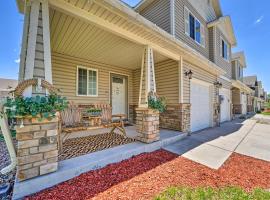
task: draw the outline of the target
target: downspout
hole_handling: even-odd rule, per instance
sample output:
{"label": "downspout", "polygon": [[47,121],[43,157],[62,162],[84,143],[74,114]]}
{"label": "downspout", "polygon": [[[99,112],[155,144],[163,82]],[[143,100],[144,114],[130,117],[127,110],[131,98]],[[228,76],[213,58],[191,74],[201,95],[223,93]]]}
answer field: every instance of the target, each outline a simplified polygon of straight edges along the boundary
{"label": "downspout", "polygon": [[6,174],[12,171],[16,166],[16,154],[12,139],[7,120],[7,118],[3,111],[4,111],[3,105],[1,102],[0,107],[0,113],[1,111],[3,115],[4,116],[0,117],[0,124],[3,136],[10,156],[11,164],[1,170],[1,174]]}

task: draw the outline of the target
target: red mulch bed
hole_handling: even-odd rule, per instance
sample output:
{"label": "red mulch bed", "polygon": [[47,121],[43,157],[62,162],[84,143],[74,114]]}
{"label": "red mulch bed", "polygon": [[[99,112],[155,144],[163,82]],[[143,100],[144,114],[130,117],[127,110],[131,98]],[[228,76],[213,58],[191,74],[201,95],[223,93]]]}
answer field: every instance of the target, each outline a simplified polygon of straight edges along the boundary
{"label": "red mulch bed", "polygon": [[151,199],[156,195],[165,189],[170,186],[192,186],[190,187],[203,186],[221,187],[226,186],[240,186],[246,190],[249,191],[256,187],[270,188],[270,163],[245,156],[237,154],[233,154],[219,170],[214,170],[194,162],[182,157],[177,157],[176,155],[163,150],[140,155],[116,164],[112,164],[102,169],[86,173],[80,176],[37,194],[26,199],[104,199]]}

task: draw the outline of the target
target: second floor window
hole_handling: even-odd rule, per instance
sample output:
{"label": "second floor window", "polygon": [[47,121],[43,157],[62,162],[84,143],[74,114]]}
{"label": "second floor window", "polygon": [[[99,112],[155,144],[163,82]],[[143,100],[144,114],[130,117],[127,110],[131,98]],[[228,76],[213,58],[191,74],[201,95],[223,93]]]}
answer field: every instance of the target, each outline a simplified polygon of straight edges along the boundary
{"label": "second floor window", "polygon": [[220,47],[220,53],[221,57],[228,61],[229,59],[229,47],[227,43],[226,43],[224,39],[221,38]]}
{"label": "second floor window", "polygon": [[242,78],[242,69],[239,65],[238,67],[238,77],[241,78]]}
{"label": "second floor window", "polygon": [[192,38],[194,40],[199,44],[204,47],[205,47],[205,32],[204,27],[198,19],[185,7],[184,11],[185,19],[185,34]]}

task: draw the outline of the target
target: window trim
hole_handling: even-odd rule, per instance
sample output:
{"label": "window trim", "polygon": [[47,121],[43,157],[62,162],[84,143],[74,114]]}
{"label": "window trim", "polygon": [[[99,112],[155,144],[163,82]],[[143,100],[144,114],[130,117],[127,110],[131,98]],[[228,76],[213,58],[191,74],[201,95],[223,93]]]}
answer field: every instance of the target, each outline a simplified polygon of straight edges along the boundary
{"label": "window trim", "polygon": [[[228,42],[221,36],[220,37],[220,55],[222,58],[223,59],[228,62],[230,62],[230,47]],[[225,45],[226,43],[227,49],[227,58],[224,58],[223,55],[223,51],[222,42],[223,41]]]}
{"label": "window trim", "polygon": [[[83,97],[98,97],[99,92],[98,89],[98,69],[86,67],[78,65],[77,67],[76,80],[76,96]],[[88,94],[84,95],[78,93],[79,91],[78,84],[79,86],[79,76],[78,78],[79,73],[79,69],[83,69],[87,70],[87,93]],[[88,87],[89,89],[89,71],[96,71],[96,79],[97,77],[96,82],[96,95],[90,95],[89,92]]]}
{"label": "window trim", "polygon": [[[190,19],[189,19],[188,20],[189,26],[189,30],[186,30],[185,24],[184,27],[185,31],[184,29],[185,34],[199,45],[204,48],[206,47],[206,42],[205,37],[206,39],[205,33],[206,35],[205,27],[199,19],[185,6],[184,9],[184,23],[187,23],[187,21],[185,17],[185,9],[188,13],[188,18],[190,14],[194,19],[194,29],[195,39],[194,39],[189,35],[191,35],[190,30]],[[196,22],[197,20],[200,24],[200,40],[202,43],[202,38],[203,38],[204,42],[203,44],[198,42],[196,39]],[[204,33],[203,37],[202,36],[201,28],[202,29],[204,29]]]}

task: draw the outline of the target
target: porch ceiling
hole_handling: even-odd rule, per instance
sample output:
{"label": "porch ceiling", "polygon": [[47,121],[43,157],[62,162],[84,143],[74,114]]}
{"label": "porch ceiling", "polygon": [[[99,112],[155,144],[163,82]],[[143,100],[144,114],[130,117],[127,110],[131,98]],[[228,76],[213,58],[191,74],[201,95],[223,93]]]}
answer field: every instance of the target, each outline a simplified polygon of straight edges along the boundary
{"label": "porch ceiling", "polygon": [[[141,62],[143,51],[143,46],[132,42],[126,39],[109,32],[98,27],[93,24],[84,22],[78,18],[73,17],[60,12],[50,8],[50,23],[51,41],[51,45],[52,51],[73,56],[80,58],[91,60],[117,66],[133,69],[139,68],[141,66]],[[154,53],[155,62],[159,62],[168,59],[164,56],[158,53]]]}

